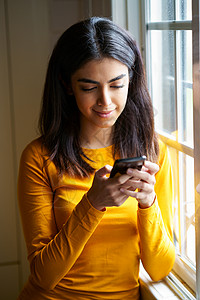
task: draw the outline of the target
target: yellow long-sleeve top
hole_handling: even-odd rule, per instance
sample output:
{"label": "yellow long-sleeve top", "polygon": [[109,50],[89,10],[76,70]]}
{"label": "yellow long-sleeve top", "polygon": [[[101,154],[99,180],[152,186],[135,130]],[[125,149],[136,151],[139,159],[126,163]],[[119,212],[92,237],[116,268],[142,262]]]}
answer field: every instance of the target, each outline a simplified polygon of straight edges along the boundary
{"label": "yellow long-sleeve top", "polygon": [[[59,300],[66,299],[70,300],[107,299],[118,300],[139,299],[139,263],[141,259],[145,268],[153,280],[158,280],[166,276],[173,266],[175,254],[172,238],[172,185],[171,168],[165,145],[160,142],[160,154],[159,161],[160,169],[156,176],[156,182],[155,189],[157,198],[154,204],[146,209],[139,209],[136,199],[129,197],[122,206],[107,208],[104,212],[96,210],[87,199],[86,193],[91,186],[93,178],[71,178],[67,175],[59,176],[54,163],[48,160],[47,152],[41,143],[41,139],[37,139],[28,145],[22,154],[19,171],[18,186],[18,198],[24,233],[27,247],[31,273],[28,281],[18,299],[29,300],[55,299]],[[112,146],[100,149],[84,149],[85,154],[94,161],[92,165],[97,170],[107,164],[113,165]]]}

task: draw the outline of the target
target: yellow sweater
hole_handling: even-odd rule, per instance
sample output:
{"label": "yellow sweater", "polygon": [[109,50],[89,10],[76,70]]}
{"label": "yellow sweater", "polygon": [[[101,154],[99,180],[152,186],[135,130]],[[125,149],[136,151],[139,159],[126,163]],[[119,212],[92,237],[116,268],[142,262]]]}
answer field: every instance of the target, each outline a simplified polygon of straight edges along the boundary
{"label": "yellow sweater", "polygon": [[[159,280],[168,274],[174,263],[175,253],[172,238],[172,185],[171,168],[165,145],[160,142],[160,156],[159,160],[160,170],[156,176],[155,190],[157,195],[157,199],[151,208],[139,209],[136,199],[129,197],[125,203],[120,207],[107,208],[105,212],[98,211],[90,204],[85,195],[92,183],[93,176],[85,179],[75,178],[70,178],[66,175],[60,178],[53,163],[47,161],[46,152],[39,138],[28,145],[24,151],[21,158],[18,182],[18,198],[24,233],[27,246],[31,272],[29,279],[18,299],[29,300],[55,299],[60,300],[65,299],[70,300],[107,299],[118,300],[139,299],[139,263],[141,259],[145,268],[153,280]],[[98,170],[106,164],[113,165],[112,146],[100,149],[84,149],[85,154],[95,161],[92,165]]]}

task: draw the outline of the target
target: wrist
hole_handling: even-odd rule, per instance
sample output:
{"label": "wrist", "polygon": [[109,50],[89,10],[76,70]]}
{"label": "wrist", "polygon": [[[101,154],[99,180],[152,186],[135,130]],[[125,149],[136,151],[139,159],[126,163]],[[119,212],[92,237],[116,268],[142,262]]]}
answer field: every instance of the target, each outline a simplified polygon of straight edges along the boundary
{"label": "wrist", "polygon": [[85,194],[87,199],[94,208],[98,210],[103,212],[104,210],[105,212],[106,208],[104,206],[96,204],[93,197],[92,198],[91,194],[89,194],[89,192]]}
{"label": "wrist", "polygon": [[156,195],[155,195],[153,199],[154,200],[149,203],[144,203],[142,204],[143,203],[138,203],[140,209],[146,209],[150,207],[155,203]]}

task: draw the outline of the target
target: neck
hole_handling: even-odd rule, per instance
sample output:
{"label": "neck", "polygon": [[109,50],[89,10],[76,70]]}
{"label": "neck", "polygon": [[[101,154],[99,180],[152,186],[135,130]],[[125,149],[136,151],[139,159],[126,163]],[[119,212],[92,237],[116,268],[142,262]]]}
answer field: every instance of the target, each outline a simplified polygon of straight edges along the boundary
{"label": "neck", "polygon": [[80,136],[81,146],[85,148],[93,149],[104,148],[110,146],[112,143],[112,128],[97,128],[96,131],[93,127],[92,130],[89,130],[85,131],[81,130]]}

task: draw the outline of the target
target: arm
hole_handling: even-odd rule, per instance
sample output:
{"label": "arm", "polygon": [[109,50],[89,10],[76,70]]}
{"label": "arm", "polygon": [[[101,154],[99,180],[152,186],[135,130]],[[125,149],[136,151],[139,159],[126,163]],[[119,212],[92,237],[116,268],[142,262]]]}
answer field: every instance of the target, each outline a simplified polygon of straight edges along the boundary
{"label": "arm", "polygon": [[141,258],[144,267],[154,281],[160,280],[169,273],[173,266],[175,258],[175,249],[173,244],[172,223],[172,218],[173,214],[172,207],[173,197],[172,178],[171,167],[166,146],[160,144],[160,159],[159,161],[160,169],[156,176],[155,193],[156,191],[157,198],[154,204],[150,207],[146,209],[138,209],[138,227],[140,236]]}
{"label": "arm", "polygon": [[38,151],[37,147],[32,145],[27,147],[22,155],[20,164],[18,182],[18,195],[19,205],[24,233],[28,251],[28,258],[30,263],[32,280],[37,285],[45,289],[53,289],[55,286],[64,276],[68,272],[79,256],[88,240],[95,230],[102,218],[104,213],[97,210],[91,205],[85,196],[80,201],[60,231],[57,232],[54,216],[52,208],[54,192],[51,185],[49,176],[46,172],[42,156]]}

